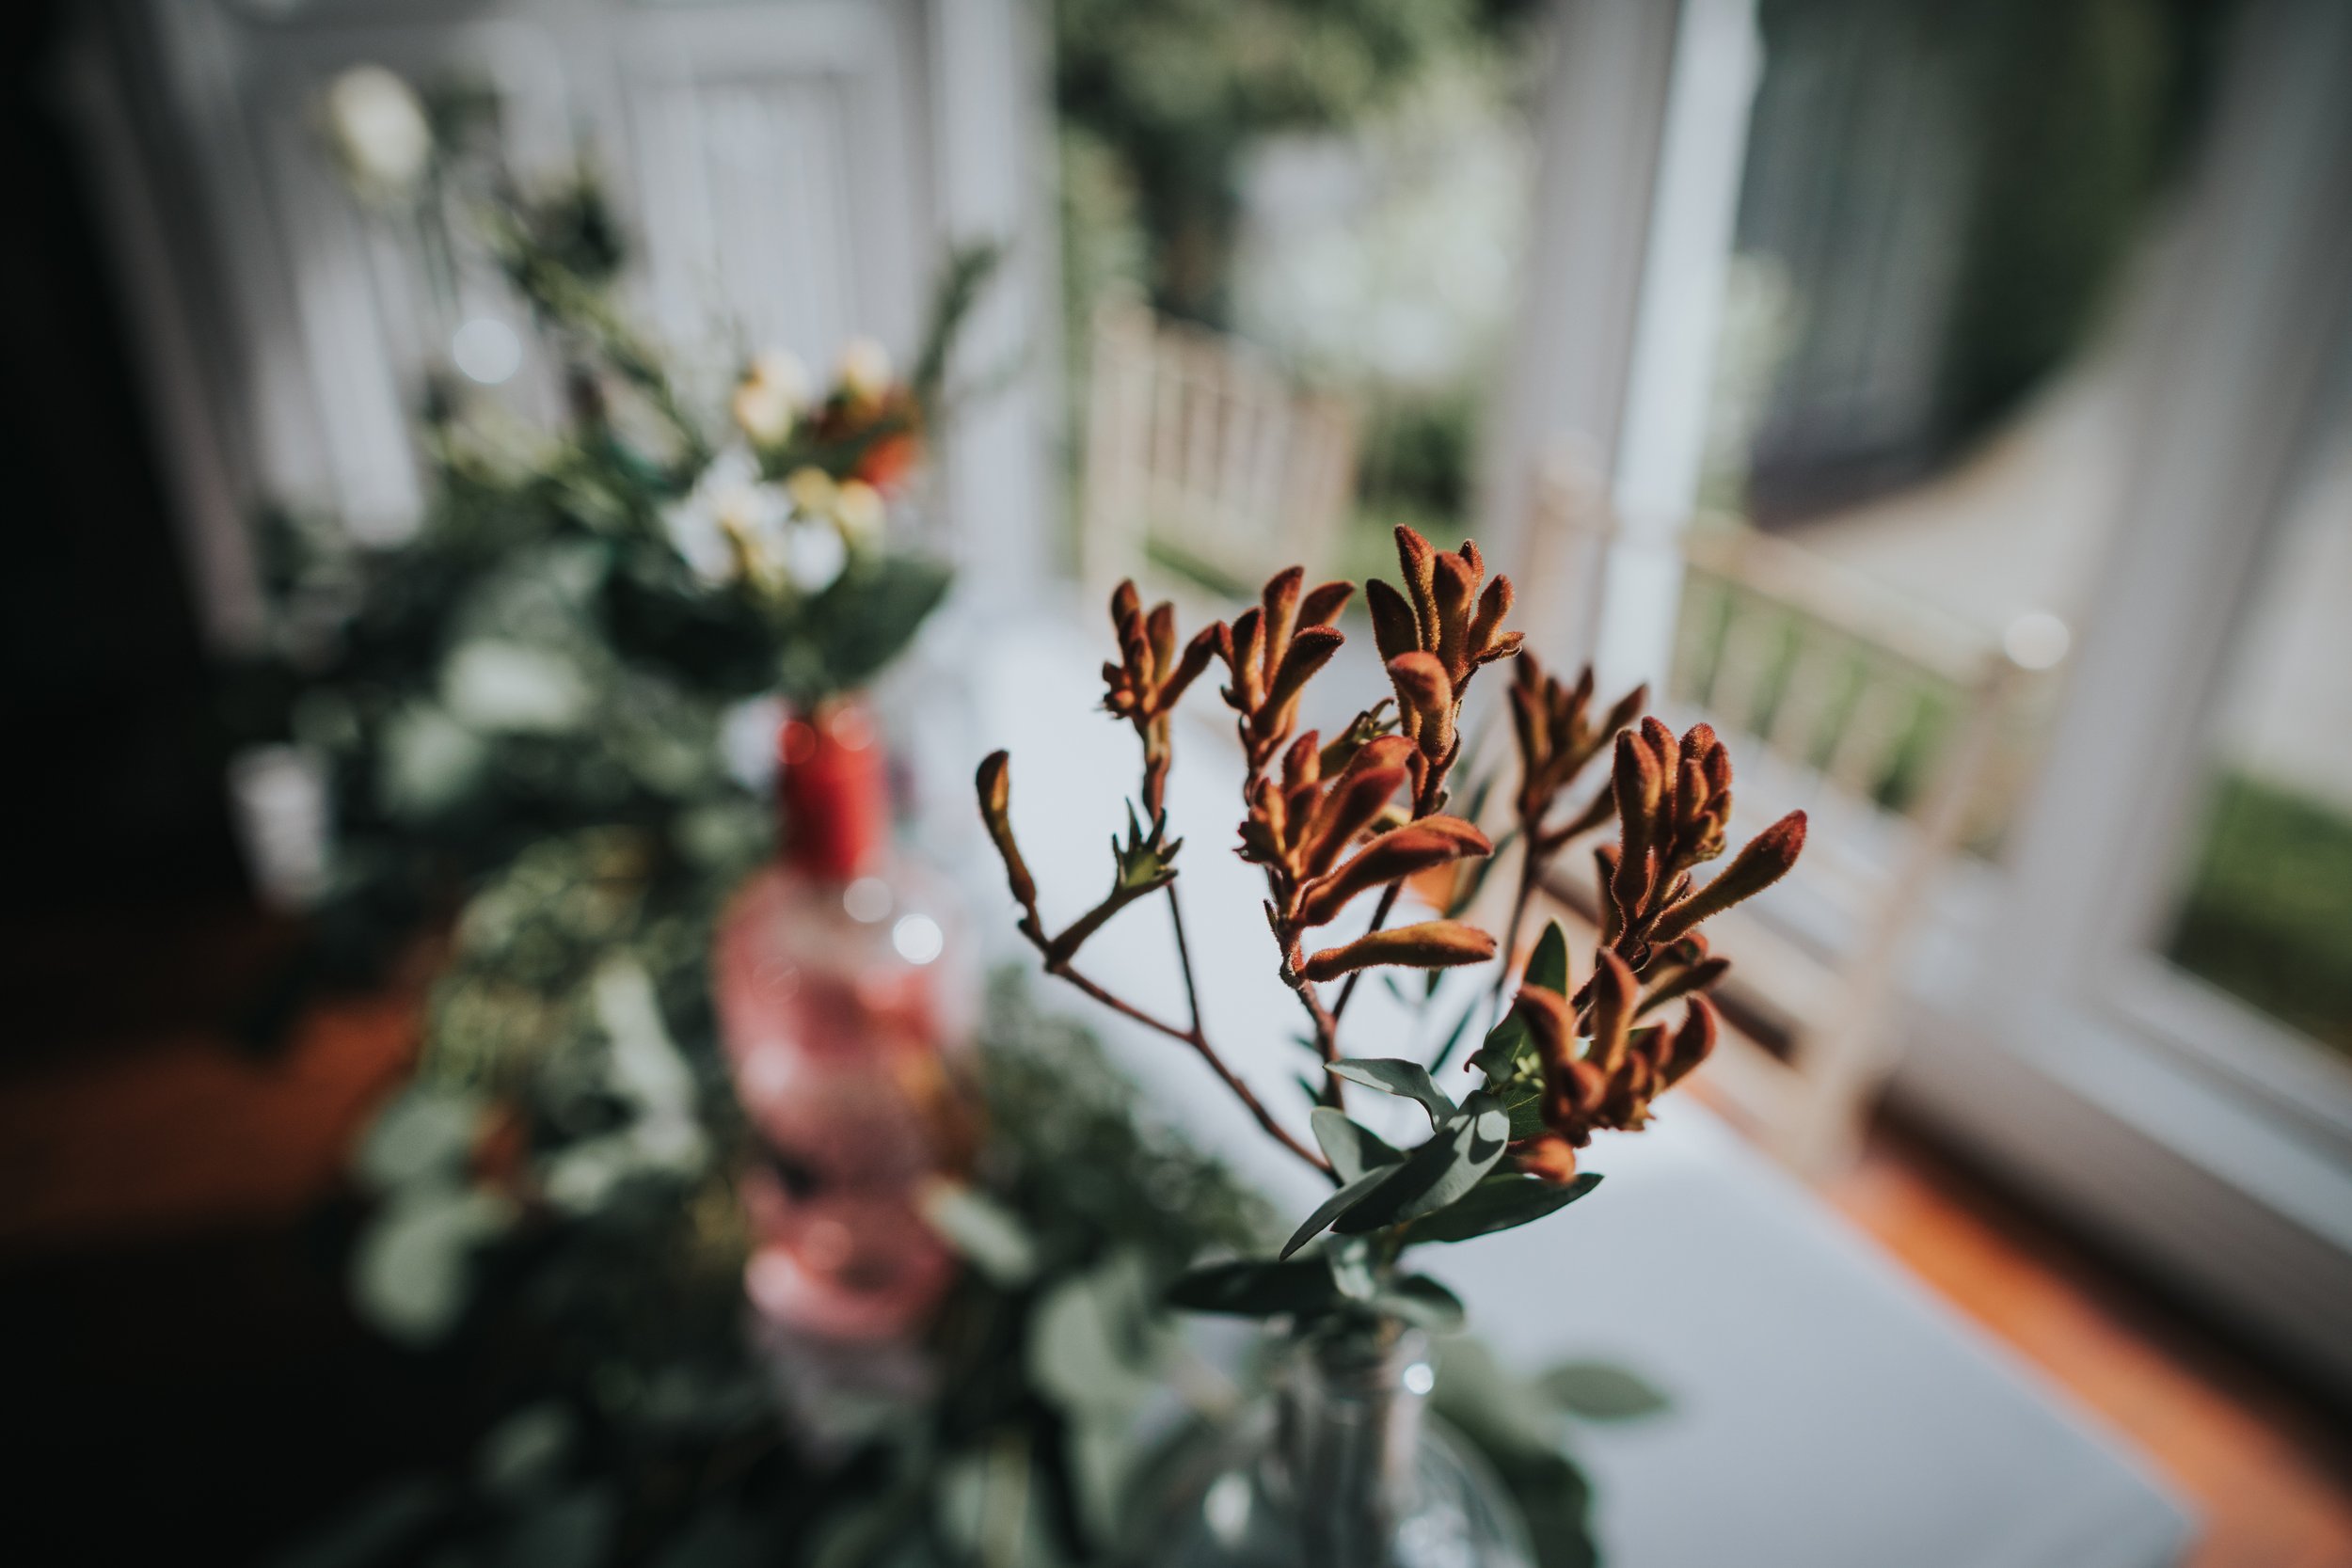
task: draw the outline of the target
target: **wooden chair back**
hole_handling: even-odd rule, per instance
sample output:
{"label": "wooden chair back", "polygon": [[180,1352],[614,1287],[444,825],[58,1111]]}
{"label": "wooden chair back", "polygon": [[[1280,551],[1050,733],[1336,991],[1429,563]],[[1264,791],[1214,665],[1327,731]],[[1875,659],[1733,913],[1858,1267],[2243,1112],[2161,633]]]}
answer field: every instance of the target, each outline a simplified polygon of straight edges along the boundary
{"label": "wooden chair back", "polygon": [[1081,562],[1088,587],[1101,594],[1124,577],[1184,582],[1243,597],[1287,564],[1304,561],[1311,572],[1327,564],[1353,499],[1359,425],[1351,409],[1335,398],[1302,390],[1242,342],[1207,330],[1160,318],[1138,306],[1114,303],[1098,312],[1094,325],[1081,516]]}
{"label": "wooden chair back", "polygon": [[1735,843],[1790,809],[1806,809],[1812,821],[1804,860],[1767,906],[1736,911],[1717,924],[1721,947],[1739,959],[1731,1003],[1747,1002],[1786,1035],[1786,1056],[1735,1051],[1717,1083],[1781,1157],[1811,1176],[1837,1170],[1856,1152],[1867,1112],[1897,1063],[1895,1011],[1903,964],[1941,869],[1969,844],[1997,832],[1997,765],[2029,677],[1994,641],[1898,598],[1799,546],[1752,531],[1700,529],[1687,539],[1685,589],[1669,696],[1681,720],[1703,718],[1726,737],[1740,764],[1735,792]]}
{"label": "wooden chair back", "polygon": [[[1736,757],[1734,843],[1796,808],[1812,818],[1806,851],[1795,872],[1765,899],[1731,911],[1709,926],[1717,948],[1736,962],[1722,996],[1739,1029],[1705,1072],[1720,1101],[1784,1161],[1810,1177],[1835,1173],[1855,1154],[1868,1112],[1897,1063],[1897,1010],[1901,971],[1938,878],[1963,847],[1996,838],[2042,687],[1982,632],[1939,616],[1800,546],[1725,519],[1698,518],[1682,538],[1683,589],[1668,689],[1651,705],[1679,728],[1704,719],[1724,736]],[[1583,602],[1547,606],[1580,626],[1596,626],[1617,521],[1590,460],[1560,453],[1538,474],[1530,557],[1538,592],[1584,595]],[[1572,907],[1592,904],[1590,863],[1561,863],[1555,888]]]}

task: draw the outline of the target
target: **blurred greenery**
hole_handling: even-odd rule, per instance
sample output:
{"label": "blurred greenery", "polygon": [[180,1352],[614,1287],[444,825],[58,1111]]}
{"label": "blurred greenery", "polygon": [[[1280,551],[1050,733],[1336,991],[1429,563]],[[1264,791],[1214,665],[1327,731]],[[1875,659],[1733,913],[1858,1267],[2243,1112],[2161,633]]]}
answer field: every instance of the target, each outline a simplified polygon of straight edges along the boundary
{"label": "blurred greenery", "polygon": [[1465,531],[1470,504],[1481,388],[1466,384],[1427,388],[1377,388],[1366,397],[1356,507],[1334,572],[1359,579],[1382,574],[1394,560],[1393,528],[1404,524],[1435,540],[1451,540]]}
{"label": "blurred greenery", "polygon": [[1943,359],[1940,418],[1957,441],[1983,429],[2081,343],[2095,323],[2107,288],[2139,233],[2139,219],[2177,150],[2192,64],[2216,6],[2190,0],[1993,0],[1970,8],[1960,51],[1969,65],[1972,123],[1981,138],[1977,175]]}
{"label": "blurred greenery", "polygon": [[2201,851],[2166,949],[2175,962],[2339,1052],[2352,1056],[2352,816],[2303,794],[2247,774],[2233,772],[2219,779],[2204,825]]}
{"label": "blurred greenery", "polygon": [[[1510,72],[1487,69],[1520,47],[1542,8],[1537,0],[1056,0],[1057,91],[1060,124],[1063,272],[1074,452],[1083,449],[1092,311],[1105,297],[1146,297],[1164,313],[1232,330],[1242,182],[1248,154],[1278,134],[1351,131],[1399,110],[1418,88],[1444,79],[1476,79],[1505,99]],[[1361,497],[1330,570],[1357,576],[1386,562],[1391,528],[1404,522],[1441,539],[1458,533],[1466,514],[1479,388],[1469,381],[1433,387],[1379,384],[1359,372],[1343,372],[1346,392],[1367,404]],[[1222,589],[1192,561],[1162,562]],[[1291,369],[1326,382],[1332,376],[1300,362]]]}
{"label": "blurred greenery", "polygon": [[[270,657],[232,674],[228,701],[248,738],[294,738],[326,759],[335,820],[329,883],[313,911],[313,959],[330,978],[361,978],[421,921],[540,839],[598,824],[639,829],[656,860],[675,857],[674,829],[705,808],[755,814],[749,793],[725,772],[720,733],[728,702],[758,688],[761,639],[749,627],[679,599],[682,626],[646,626],[638,641],[703,663],[704,677],[685,680],[659,659],[627,657],[633,630],[644,626],[642,582],[675,582],[683,568],[656,535],[607,531],[591,519],[632,511],[638,484],[612,479],[613,457],[590,447],[551,471],[511,483],[480,483],[453,471],[425,534],[394,551],[355,551],[324,530],[283,519],[272,531],[276,555],[294,557]],[[705,639],[693,656],[676,652],[689,634]]]}
{"label": "blurred greenery", "polygon": [[1748,145],[1738,244],[1759,294],[1733,300],[1772,341],[1760,365],[1734,365],[1756,406],[1720,461],[1740,473],[1742,504],[1766,516],[1793,520],[1914,482],[1986,435],[2094,338],[2195,134],[2229,0],[1983,0],[1972,5],[1885,5],[1877,0],[1762,0],[1757,12],[1766,62]]}
{"label": "blurred greenery", "polygon": [[[661,350],[626,324],[610,295],[626,254],[597,182],[584,173],[530,198],[454,152],[445,175],[473,180],[485,238],[532,306],[548,356],[560,370],[569,417],[559,431],[537,431],[444,378],[428,388],[419,431],[429,498],[414,536],[394,546],[363,546],[330,519],[282,512],[264,517],[259,535],[270,615],[263,650],[225,673],[222,702],[241,740],[295,742],[325,764],[334,822],[328,882],[311,911],[312,939],[255,1022],[267,1038],[314,982],[366,980],[408,936],[536,843],[595,828],[628,829],[659,877],[706,869],[715,845],[757,847],[767,828],[722,744],[739,704],[774,693],[803,709],[863,688],[905,648],[949,586],[946,564],[889,540],[882,515],[851,521],[851,492],[883,512],[866,466],[885,456],[902,466],[943,404],[949,346],[995,261],[986,246],[949,256],[912,380],[857,393],[844,382],[789,416],[785,432],[758,441],[690,405]],[[832,548],[823,575],[793,565],[795,543],[813,533]]]}
{"label": "blurred greenery", "polygon": [[1168,313],[1216,325],[1226,322],[1241,155],[1250,139],[1277,131],[1341,127],[1385,102],[1434,58],[1471,42],[1480,24],[1517,12],[1517,6],[1474,6],[1464,0],[1055,0],[1056,92],[1063,126],[1082,132],[1119,166],[1149,249],[1145,262],[1152,301]]}
{"label": "blurred greenery", "polygon": [[[702,903],[648,883],[625,839],[600,834],[544,844],[487,887],[461,925],[457,958],[437,990],[421,1073],[362,1147],[358,1173],[377,1201],[352,1256],[358,1305],[421,1360],[469,1369],[478,1448],[445,1472],[399,1478],[279,1559],[281,1565],[448,1562],[947,1564],[977,1560],[972,1522],[1015,1508],[1023,1544],[990,1562],[1051,1564],[1089,1559],[1142,1400],[1160,1387],[1172,1344],[1153,1305],[1160,1288],[1200,1249],[1252,1245],[1270,1228],[1263,1205],[1217,1164],[1140,1113],[1135,1094],[1082,1027],[1034,1011],[1017,975],[994,987],[977,1053],[956,1064],[986,1130],[965,1199],[988,1218],[955,1288],[918,1348],[924,1374],[908,1384],[786,1384],[743,1323],[744,1238],[731,1182],[754,1151],[728,1093],[706,992]],[[683,1076],[615,1070],[627,1031],[650,1027]],[[518,1534],[567,1530],[584,1510],[596,1526],[578,1551],[515,1556]],[[646,977],[655,1008],[632,1023],[625,999],[631,972]],[[647,1135],[680,1116],[691,1135]]]}

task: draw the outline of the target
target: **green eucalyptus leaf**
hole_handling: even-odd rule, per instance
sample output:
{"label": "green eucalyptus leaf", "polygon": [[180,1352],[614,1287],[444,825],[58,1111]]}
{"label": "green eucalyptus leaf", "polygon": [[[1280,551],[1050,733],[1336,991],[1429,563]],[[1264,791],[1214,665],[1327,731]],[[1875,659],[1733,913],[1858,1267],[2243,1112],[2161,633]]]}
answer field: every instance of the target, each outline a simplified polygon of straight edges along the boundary
{"label": "green eucalyptus leaf", "polygon": [[1632,1370],[1610,1363],[1582,1361],[1559,1365],[1544,1373],[1535,1386],[1546,1398],[1573,1414],[1593,1420],[1629,1419],[1656,1414],[1671,1407],[1668,1397]]}
{"label": "green eucalyptus leaf", "polygon": [[457,1180],[464,1172],[487,1113],[479,1094],[421,1081],[391,1100],[360,1139],[354,1162],[354,1176],[374,1193],[389,1195],[419,1180],[437,1182]]}
{"label": "green eucalyptus leaf", "polygon": [[1564,997],[1568,994],[1568,965],[1565,937],[1561,923],[1555,920],[1549,924],[1533,953],[1523,974],[1522,984],[1541,987]]}
{"label": "green eucalyptus leaf", "polygon": [[1437,1085],[1426,1067],[1420,1063],[1397,1058],[1375,1059],[1343,1059],[1331,1064],[1329,1070],[1340,1077],[1422,1103],[1428,1111],[1435,1125],[1456,1114],[1460,1107]]}
{"label": "green eucalyptus leaf", "polygon": [[503,1532],[500,1560],[550,1568],[596,1568],[614,1536],[620,1503],[612,1485],[600,1483],[584,1483],[541,1495],[513,1513]]}
{"label": "green eucalyptus leaf", "polygon": [[1101,1415],[1122,1419],[1132,1416],[1159,1386],[1159,1359],[1165,1347],[1155,1331],[1144,1278],[1147,1263],[1133,1249],[1120,1249],[1091,1270],[1062,1278],[1042,1292],[1028,1323],[1025,1362],[1033,1386],[1070,1418]]}
{"label": "green eucalyptus leaf", "polygon": [[1589,1193],[1602,1179],[1597,1173],[1583,1173],[1567,1184],[1556,1186],[1531,1176],[1500,1172],[1488,1175],[1455,1203],[1416,1220],[1406,1236],[1408,1243],[1454,1243],[1524,1225],[1557,1212]]}
{"label": "green eucalyptus leaf", "polygon": [[457,1499],[454,1488],[445,1481],[411,1477],[391,1481],[370,1490],[326,1526],[267,1560],[278,1568],[368,1568],[372,1565],[412,1560],[421,1549],[420,1537],[451,1513]]}
{"label": "green eucalyptus leaf", "polygon": [[793,693],[803,700],[861,687],[902,651],[946,592],[953,574],[941,562],[910,554],[879,553],[861,559],[805,606],[808,663],[786,671],[788,684],[805,689]]}
{"label": "green eucalyptus leaf", "polygon": [[560,1402],[549,1400],[528,1404],[503,1417],[480,1442],[474,1455],[474,1479],[484,1491],[496,1496],[521,1496],[559,1479],[564,1463],[577,1443],[577,1419]]}
{"label": "green eucalyptus leaf", "polygon": [[1279,1258],[1286,1259],[1384,1182],[1395,1165],[1382,1164],[1365,1170],[1329,1195],[1293,1233],[1281,1250]]}
{"label": "green eucalyptus leaf", "polygon": [[1521,1368],[1505,1365],[1481,1338],[1465,1336],[1436,1347],[1437,1383],[1432,1406],[1490,1459],[1556,1453],[1562,1445],[1561,1411],[1536,1388]]}
{"label": "green eucalyptus leaf", "polygon": [[1311,1126],[1317,1144],[1343,1182],[1355,1180],[1373,1167],[1400,1164],[1405,1154],[1335,1108],[1319,1105],[1310,1114]]}
{"label": "green eucalyptus leaf", "polygon": [[473,1254],[511,1228],[517,1216],[514,1203],[502,1196],[453,1181],[410,1183],[379,1208],[355,1247],[349,1264],[352,1296],[362,1316],[389,1337],[416,1345],[431,1344],[445,1336],[465,1313],[474,1281]]}
{"label": "green eucalyptus leaf", "polygon": [[1463,1304],[1450,1290],[1427,1275],[1414,1275],[1397,1278],[1374,1297],[1373,1306],[1425,1328],[1445,1333],[1460,1328],[1467,1317]]}
{"label": "green eucalyptus leaf", "polygon": [[1530,1038],[1525,1022],[1515,1006],[1486,1036],[1482,1047],[1470,1057],[1471,1065],[1485,1072],[1490,1087],[1502,1085],[1513,1077],[1518,1069],[1522,1054],[1528,1050]]}
{"label": "green eucalyptus leaf", "polygon": [[1322,1254],[1340,1293],[1353,1300],[1375,1302],[1380,1293],[1383,1282],[1374,1265],[1373,1250],[1363,1240],[1356,1238],[1334,1238],[1332,1243]]}
{"label": "green eucalyptus leaf", "polygon": [[1039,1259],[1037,1243],[1020,1215],[977,1188],[940,1179],[929,1184],[918,1196],[917,1207],[923,1218],[962,1258],[993,1283],[1009,1287],[1023,1285],[1037,1275]]}
{"label": "green eucalyptus leaf", "polygon": [[1376,1187],[1350,1202],[1333,1223],[1342,1234],[1357,1234],[1419,1217],[1448,1206],[1469,1192],[1500,1160],[1507,1144],[1508,1117],[1491,1097],[1481,1094],[1464,1113],[1411,1152],[1401,1164],[1367,1174]]}
{"label": "green eucalyptus leaf", "polygon": [[1265,1317],[1309,1312],[1329,1306],[1340,1294],[1328,1267],[1320,1258],[1293,1261],[1240,1260],[1197,1267],[1176,1280],[1166,1292],[1167,1303],[1181,1309],[1251,1317]]}

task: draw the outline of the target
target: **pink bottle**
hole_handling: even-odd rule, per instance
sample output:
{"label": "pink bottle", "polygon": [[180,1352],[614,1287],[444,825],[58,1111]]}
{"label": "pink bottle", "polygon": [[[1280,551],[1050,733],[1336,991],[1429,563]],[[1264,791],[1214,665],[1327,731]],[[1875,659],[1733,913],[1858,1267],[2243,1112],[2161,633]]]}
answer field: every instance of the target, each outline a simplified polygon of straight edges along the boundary
{"label": "pink bottle", "polygon": [[967,1037],[976,986],[946,882],[891,847],[885,751],[864,711],[846,704],[784,723],[780,736],[779,794],[787,838],[778,862],[749,879],[722,917],[714,942],[714,985],[723,1042],[741,1104],[763,1148],[740,1188],[753,1240],[746,1291],[768,1326],[824,1340],[870,1343],[902,1338],[920,1326],[953,1277],[953,1259],[915,1207],[925,1181],[961,1164],[968,1132],[947,1062]]}

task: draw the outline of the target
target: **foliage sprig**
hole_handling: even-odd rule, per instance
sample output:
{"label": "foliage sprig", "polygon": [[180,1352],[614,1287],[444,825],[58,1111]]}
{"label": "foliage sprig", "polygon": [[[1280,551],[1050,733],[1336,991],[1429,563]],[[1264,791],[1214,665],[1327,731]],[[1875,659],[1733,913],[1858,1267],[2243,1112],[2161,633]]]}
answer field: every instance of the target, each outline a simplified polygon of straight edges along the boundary
{"label": "foliage sprig", "polygon": [[[1145,610],[1133,583],[1121,583],[1109,606],[1121,657],[1104,665],[1105,710],[1131,722],[1141,743],[1140,817],[1132,805],[1107,895],[1058,932],[1048,930],[1010,820],[1009,757],[1000,750],[979,765],[978,803],[1020,911],[1017,926],[1052,973],[1122,1015],[1193,1048],[1279,1144],[1327,1176],[1334,1189],[1295,1228],[1277,1258],[1212,1264],[1180,1280],[1170,1299],[1197,1309],[1359,1323],[1398,1320],[1450,1326],[1461,1307],[1434,1279],[1398,1272],[1406,1246],[1463,1240],[1528,1223],[1578,1200],[1600,1180],[1576,1164],[1595,1131],[1641,1129],[1655,1100],[1707,1058],[1717,1032],[1705,992],[1727,970],[1695,927],[1786,875],[1804,845],[1803,813],[1783,819],[1740,849],[1722,875],[1695,887],[1693,868],[1724,853],[1731,803],[1728,753],[1705,724],[1678,737],[1656,718],[1632,722],[1645,693],[1638,688],[1596,719],[1589,669],[1572,686],[1547,675],[1507,626],[1515,592],[1469,542],[1451,553],[1399,527],[1400,587],[1371,581],[1365,598],[1393,695],[1361,713],[1332,741],[1295,727],[1301,694],[1344,641],[1336,623],[1355,590],[1343,581],[1307,590],[1297,567],[1271,578],[1256,606],[1180,643],[1172,604]],[[1572,985],[1565,935],[1554,921],[1527,959],[1514,1001],[1470,1060],[1481,1081],[1458,1096],[1417,1060],[1349,1057],[1340,1050],[1341,1018],[1358,977],[1371,969],[1441,970],[1492,960],[1493,935],[1451,912],[1391,927],[1388,917],[1415,878],[1491,856],[1496,847],[1472,820],[1447,813],[1448,782],[1463,754],[1462,705],[1478,669],[1520,657],[1510,696],[1520,776],[1512,800],[1522,866],[1496,1000],[1507,989],[1516,934],[1550,860],[1574,838],[1616,820],[1616,843],[1598,850],[1604,923],[1585,981]],[[1172,758],[1171,712],[1214,653],[1223,665],[1244,767],[1238,855],[1261,870],[1278,974],[1307,1011],[1319,1067],[1306,1141],[1257,1096],[1206,1036],[1178,890],[1178,843],[1166,839],[1165,788]],[[1168,899],[1188,1011],[1181,1025],[1138,1007],[1075,967],[1082,948],[1113,916],[1158,893]],[[1345,1113],[1347,1084],[1412,1101],[1428,1117],[1428,1137],[1400,1149]],[[1557,804],[1604,750],[1613,759],[1608,787],[1561,819]],[[1371,893],[1378,896],[1366,930],[1311,951],[1310,940]],[[1650,1016],[1679,1001],[1678,1022]]]}

